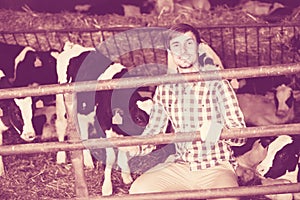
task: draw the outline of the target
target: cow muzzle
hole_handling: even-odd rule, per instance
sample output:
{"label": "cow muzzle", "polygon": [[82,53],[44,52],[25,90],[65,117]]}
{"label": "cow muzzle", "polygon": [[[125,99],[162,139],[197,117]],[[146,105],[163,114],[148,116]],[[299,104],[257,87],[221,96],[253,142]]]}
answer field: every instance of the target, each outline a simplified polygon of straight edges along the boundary
{"label": "cow muzzle", "polygon": [[276,112],[276,116],[282,118],[286,117],[288,115],[288,111],[286,110],[279,110]]}
{"label": "cow muzzle", "polygon": [[31,142],[32,141],[36,138],[36,134],[33,132],[23,132],[20,136],[21,138],[27,142]]}

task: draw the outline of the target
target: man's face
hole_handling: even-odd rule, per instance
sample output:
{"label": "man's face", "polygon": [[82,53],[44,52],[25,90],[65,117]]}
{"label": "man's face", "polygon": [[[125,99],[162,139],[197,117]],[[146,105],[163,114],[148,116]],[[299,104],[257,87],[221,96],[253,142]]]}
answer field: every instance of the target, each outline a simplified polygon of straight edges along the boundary
{"label": "man's face", "polygon": [[196,39],[192,32],[187,32],[183,34],[170,40],[170,50],[173,57],[174,62],[181,68],[189,68],[191,67],[197,62],[198,58],[198,45],[196,41]]}

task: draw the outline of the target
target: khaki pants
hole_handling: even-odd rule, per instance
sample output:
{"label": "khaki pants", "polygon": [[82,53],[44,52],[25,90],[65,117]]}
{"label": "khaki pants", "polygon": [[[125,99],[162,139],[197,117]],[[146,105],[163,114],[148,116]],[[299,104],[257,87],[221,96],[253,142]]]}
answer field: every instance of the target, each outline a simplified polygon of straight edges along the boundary
{"label": "khaki pants", "polygon": [[[198,171],[190,171],[188,163],[177,163],[173,162],[171,156],[163,163],[159,164],[153,168],[143,174],[134,181],[130,189],[129,193],[132,194],[148,193],[161,192],[165,192],[185,190],[191,190],[206,189],[215,188],[238,187],[237,178],[233,169],[233,168],[229,162],[224,162],[217,166],[210,168]],[[226,199],[235,200],[240,198],[222,198],[222,200]]]}

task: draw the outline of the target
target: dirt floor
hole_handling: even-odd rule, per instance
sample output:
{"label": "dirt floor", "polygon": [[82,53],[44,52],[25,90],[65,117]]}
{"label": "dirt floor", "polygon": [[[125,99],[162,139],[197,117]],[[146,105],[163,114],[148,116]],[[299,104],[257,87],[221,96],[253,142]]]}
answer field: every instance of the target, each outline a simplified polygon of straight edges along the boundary
{"label": "dirt floor", "polygon": [[[5,176],[0,177],[0,199],[51,199],[55,198],[62,199],[75,197],[74,186],[74,175],[69,155],[67,164],[56,164],[56,153],[41,153],[39,154],[33,154],[10,156],[4,156],[3,160],[4,162],[6,172]],[[89,195],[94,196],[101,195],[101,189],[103,178],[104,167],[103,162],[105,158],[105,154],[104,150],[99,150],[94,152],[95,169],[85,169],[85,174],[88,187]],[[133,158],[130,162],[132,173],[134,179],[146,170],[158,163],[163,161],[172,149],[172,146],[167,146],[144,157],[137,158]],[[120,170],[114,167],[112,179],[114,187],[114,194],[121,194],[128,193],[130,185],[123,184],[120,174]],[[5,144],[14,144],[25,143],[19,139],[17,133],[7,131],[4,135],[4,140]],[[52,142],[56,140],[48,140]]]}
{"label": "dirt floor", "polygon": [[[74,183],[74,174],[70,159],[68,159],[68,164],[56,164],[56,153],[41,153],[39,154],[34,154],[10,156],[4,156],[4,163],[6,171],[6,175],[0,178],[0,199],[20,199],[24,200],[45,199],[60,199],[75,198]],[[103,174],[104,170],[103,159],[105,158],[103,149],[93,153],[97,154],[94,164],[95,164],[95,169],[85,169],[85,175],[89,193],[90,196],[97,196],[101,195],[101,188],[103,180]],[[146,156],[133,158],[130,163],[133,179],[137,178],[142,172],[163,161],[172,150],[172,146],[168,146]],[[125,185],[122,181],[119,168],[114,168],[112,178],[114,195],[127,194],[131,184]],[[12,143],[23,143],[22,141],[18,141],[18,136],[14,133],[7,133],[5,135],[5,139],[6,143],[13,138],[17,140]],[[244,197],[243,200],[263,200],[268,198],[260,196],[258,197]]]}

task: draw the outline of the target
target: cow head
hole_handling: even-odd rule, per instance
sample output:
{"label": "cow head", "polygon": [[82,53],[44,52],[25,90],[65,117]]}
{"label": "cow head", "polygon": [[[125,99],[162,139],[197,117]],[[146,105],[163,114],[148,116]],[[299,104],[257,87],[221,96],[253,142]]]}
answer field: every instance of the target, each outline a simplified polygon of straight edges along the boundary
{"label": "cow head", "polygon": [[[50,52],[39,52],[34,50],[30,48],[25,47],[21,54],[17,55],[17,60],[14,67],[14,78],[7,81],[8,78],[4,78],[1,82],[1,88],[25,87],[27,86],[31,87],[40,84],[51,84],[57,82],[56,71],[55,73],[56,60],[52,57]],[[15,98],[14,101],[18,109],[11,109],[10,116],[11,125],[15,128],[20,135],[20,137],[26,141],[30,141],[34,140],[36,135],[34,130],[32,121],[33,117],[32,97],[28,97],[24,98]],[[46,98],[51,99],[48,95]]]}
{"label": "cow head", "polygon": [[[243,150],[239,153],[243,152],[242,154],[237,157],[238,166],[236,170],[236,173],[239,178],[240,183],[244,185],[254,180],[257,175],[256,171],[255,170],[258,165],[264,160],[267,154],[268,150],[268,146],[265,146],[264,142],[262,140],[252,138],[254,139],[249,139],[249,141],[247,141],[247,145],[246,149],[241,149]],[[239,146],[234,152],[239,151]],[[243,151],[247,150],[247,152]]]}
{"label": "cow head", "polygon": [[[22,124],[17,126],[15,125],[16,123],[16,118],[17,114],[13,114],[16,112],[10,113],[12,121],[14,121],[12,124],[18,132],[20,135],[20,137],[26,141],[30,141],[34,140],[36,135],[33,127],[32,120],[33,115],[32,106],[32,99],[31,97],[28,97],[19,99],[15,98],[14,100],[16,104],[19,107],[20,111],[20,116],[22,120],[23,123]],[[21,121],[20,120],[18,116],[17,120],[17,121]],[[20,127],[21,127],[22,128],[17,128]]]}
{"label": "cow head", "polygon": [[[20,137],[26,141],[31,141],[36,138],[35,137],[35,132],[33,128],[32,121],[32,102],[31,97],[28,97],[24,98],[6,99],[0,100],[0,105],[2,113],[2,121],[4,120],[7,127],[12,126],[20,135]],[[5,89],[13,87],[11,83],[8,78],[4,76],[5,77],[1,77],[0,81],[0,85],[1,89]]]}
{"label": "cow head", "polygon": [[[144,129],[148,123],[149,119],[149,115],[146,110],[150,110],[148,108],[144,108],[148,105],[145,105],[147,101],[152,101],[152,100],[146,97],[141,97],[136,91],[132,93],[130,92],[127,95],[131,96],[128,102],[124,104],[117,101],[118,100],[113,100],[112,103],[113,106],[112,111],[113,116],[112,117],[112,123],[114,128],[118,133],[126,135],[139,135]],[[130,91],[131,90],[124,90],[126,91]],[[123,99],[125,98],[122,94]],[[115,106],[118,105],[118,107]]]}
{"label": "cow head", "polygon": [[284,84],[282,84],[275,89],[275,99],[274,97],[276,109],[276,114],[277,116],[282,118],[287,116],[289,112],[291,112],[293,109],[294,102],[295,100],[294,98],[292,89]]}
{"label": "cow head", "polygon": [[144,111],[140,109],[136,106],[135,106],[131,108],[130,107],[130,112],[132,119],[134,122],[136,124],[141,127],[145,127],[148,123],[149,119],[149,115]]}

